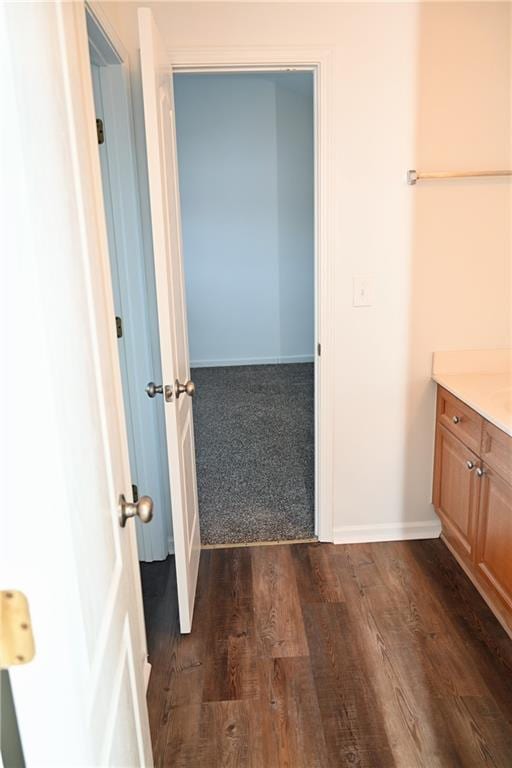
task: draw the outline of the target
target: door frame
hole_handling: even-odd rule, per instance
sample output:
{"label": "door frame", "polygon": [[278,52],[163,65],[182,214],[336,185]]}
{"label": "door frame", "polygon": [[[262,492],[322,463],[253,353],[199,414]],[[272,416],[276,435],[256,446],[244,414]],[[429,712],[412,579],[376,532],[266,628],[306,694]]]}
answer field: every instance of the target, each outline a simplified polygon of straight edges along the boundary
{"label": "door frame", "polygon": [[132,479],[141,494],[152,495],[155,508],[154,518],[150,526],[142,525],[139,520],[135,520],[139,559],[145,561],[161,560],[174,552],[163,404],[158,397],[154,402],[147,398],[144,389],[148,382],[161,380],[160,354],[153,260],[146,258],[143,240],[139,181],[137,173],[133,114],[128,53],[96,5],[86,1],[85,6],[89,44],[94,50],[94,63],[99,67],[99,84],[105,122],[104,167],[109,201],[103,197],[109,241],[115,241],[115,248],[109,253],[116,312],[123,320],[123,340],[119,347]]}
{"label": "door frame", "polygon": [[[334,378],[334,330],[335,326],[334,283],[334,218],[331,213],[334,182],[333,143],[331,96],[333,84],[332,61],[332,49],[324,47],[279,47],[258,46],[238,48],[194,47],[173,48],[167,53],[173,73],[207,73],[271,71],[312,71],[314,79],[314,124],[315,189],[314,193],[315,217],[315,479],[315,534],[321,542],[334,542],[333,518]],[[318,355],[318,344],[322,346]]]}

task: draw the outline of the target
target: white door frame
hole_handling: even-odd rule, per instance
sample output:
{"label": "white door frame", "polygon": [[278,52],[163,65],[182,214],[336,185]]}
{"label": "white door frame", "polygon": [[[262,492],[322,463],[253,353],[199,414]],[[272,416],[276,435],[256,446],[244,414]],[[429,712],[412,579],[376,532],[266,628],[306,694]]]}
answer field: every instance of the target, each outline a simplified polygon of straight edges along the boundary
{"label": "white door frame", "polygon": [[115,309],[123,322],[123,339],[119,341],[119,348],[132,477],[140,494],[151,495],[154,503],[154,518],[149,526],[136,521],[139,561],[163,560],[174,551],[173,545],[169,480],[163,406],[160,399],[150,400],[144,391],[148,381],[161,381],[160,353],[153,267],[145,257],[142,235],[139,183],[137,174],[128,54],[97,6],[86,3],[86,9],[89,44],[93,51],[92,63],[99,66],[98,88],[101,92],[102,114],[105,125],[105,143],[101,148],[105,206],[109,244],[115,243],[110,256]]}
{"label": "white door frame", "polygon": [[[314,76],[315,153],[315,533],[320,541],[332,542],[334,538],[333,525],[333,500],[334,388],[334,330],[335,326],[333,281],[334,263],[334,220],[329,203],[332,199],[333,177],[331,98],[333,79],[331,63],[332,57],[331,49],[323,47],[276,47],[259,46],[238,48],[194,47],[174,48],[169,51],[169,60],[174,73],[196,73],[266,71],[312,71]],[[318,355],[317,343],[321,344],[321,356]]]}

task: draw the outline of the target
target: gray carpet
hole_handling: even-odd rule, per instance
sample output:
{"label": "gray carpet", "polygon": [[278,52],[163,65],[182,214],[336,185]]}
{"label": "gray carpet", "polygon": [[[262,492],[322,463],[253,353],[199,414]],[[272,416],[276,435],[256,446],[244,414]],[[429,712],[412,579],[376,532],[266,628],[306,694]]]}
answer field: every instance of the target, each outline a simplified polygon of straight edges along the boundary
{"label": "gray carpet", "polygon": [[203,544],[237,543],[284,539],[306,538],[314,536],[314,364],[289,364],[206,368],[196,368],[191,372],[197,391],[194,401],[194,416],[201,539]]}

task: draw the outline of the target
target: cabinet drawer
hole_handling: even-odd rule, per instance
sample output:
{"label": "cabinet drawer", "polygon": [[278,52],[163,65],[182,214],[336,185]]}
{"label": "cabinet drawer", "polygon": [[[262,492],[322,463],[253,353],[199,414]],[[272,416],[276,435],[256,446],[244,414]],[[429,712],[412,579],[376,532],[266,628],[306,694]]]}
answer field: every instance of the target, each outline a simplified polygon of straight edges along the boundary
{"label": "cabinet drawer", "polygon": [[465,445],[473,451],[478,454],[480,451],[483,423],[483,418],[457,398],[452,395],[441,387],[438,387],[437,406],[437,416],[438,422],[460,439]]}
{"label": "cabinet drawer", "polygon": [[481,456],[485,463],[509,483],[512,484],[512,437],[488,422],[484,422],[483,430]]}

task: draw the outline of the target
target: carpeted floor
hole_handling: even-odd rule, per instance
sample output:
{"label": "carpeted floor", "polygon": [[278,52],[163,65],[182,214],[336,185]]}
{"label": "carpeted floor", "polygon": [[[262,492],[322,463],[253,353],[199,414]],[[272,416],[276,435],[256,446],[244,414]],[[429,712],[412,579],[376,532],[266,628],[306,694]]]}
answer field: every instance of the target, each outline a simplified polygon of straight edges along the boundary
{"label": "carpeted floor", "polygon": [[194,416],[201,537],[203,544],[237,543],[284,539],[308,538],[314,536],[314,372],[312,364],[299,364],[243,366],[193,369],[192,375],[197,391],[194,401]]}

